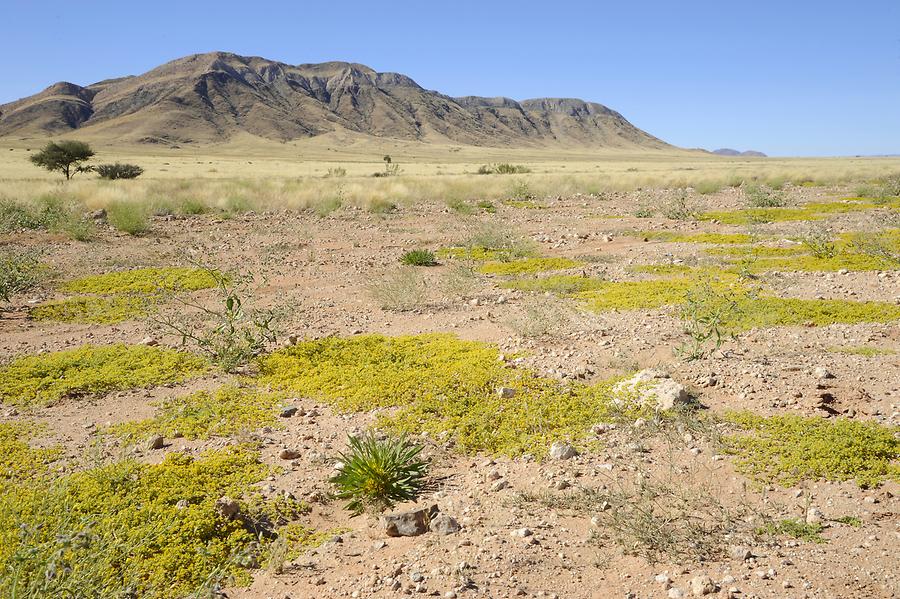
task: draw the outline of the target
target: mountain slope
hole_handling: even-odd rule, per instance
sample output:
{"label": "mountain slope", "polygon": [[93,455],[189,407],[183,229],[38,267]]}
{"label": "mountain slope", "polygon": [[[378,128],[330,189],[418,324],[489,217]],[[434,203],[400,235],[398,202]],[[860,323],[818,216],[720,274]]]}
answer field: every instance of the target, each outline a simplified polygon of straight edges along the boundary
{"label": "mountain slope", "polygon": [[0,136],[30,136],[63,135],[75,130],[93,137],[126,141],[205,144],[224,141],[239,132],[283,141],[345,130],[383,138],[489,146],[536,146],[633,148],[658,149],[671,147],[632,125],[620,114],[604,106],[573,99],[544,98],[517,102],[508,98],[452,97],[424,89],[409,77],[394,73],[379,73],[364,65],[340,62],[289,65],[260,58],[217,52],[179,58],[139,76],[108,80],[84,87],[66,82],[57,83],[36,95],[0,106]]}

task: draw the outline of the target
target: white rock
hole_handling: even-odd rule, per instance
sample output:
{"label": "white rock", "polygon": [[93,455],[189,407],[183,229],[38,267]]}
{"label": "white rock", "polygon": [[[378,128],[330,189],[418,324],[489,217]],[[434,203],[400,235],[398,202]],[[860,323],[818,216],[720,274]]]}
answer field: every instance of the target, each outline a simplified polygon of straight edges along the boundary
{"label": "white rock", "polygon": [[661,411],[669,410],[678,405],[689,402],[689,395],[684,386],[671,379],[668,373],[659,369],[646,369],[640,371],[630,378],[617,384],[613,390],[617,393],[626,397],[613,400],[619,406],[635,400],[640,405],[650,405]]}
{"label": "white rock", "polygon": [[562,442],[554,442],[550,449],[549,454],[552,459],[559,460],[567,460],[573,458],[578,455],[577,450],[570,444]]}
{"label": "white rock", "polygon": [[705,596],[716,592],[717,588],[715,584],[709,576],[701,575],[693,578],[690,582],[691,593],[695,596]]}

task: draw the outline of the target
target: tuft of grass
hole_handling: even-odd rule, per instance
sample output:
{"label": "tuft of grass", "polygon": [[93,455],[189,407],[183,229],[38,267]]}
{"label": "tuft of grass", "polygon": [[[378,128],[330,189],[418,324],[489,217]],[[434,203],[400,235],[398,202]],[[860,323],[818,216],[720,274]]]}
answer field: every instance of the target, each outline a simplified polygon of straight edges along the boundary
{"label": "tuft of grass", "polygon": [[427,289],[424,277],[412,266],[403,266],[386,273],[371,284],[369,289],[372,296],[382,309],[400,312],[412,310],[424,306],[427,299]]}
{"label": "tuft of grass", "polygon": [[277,422],[277,417],[284,400],[284,395],[263,392],[229,385],[211,392],[201,391],[182,396],[168,398],[159,405],[155,416],[149,419],[118,424],[105,429],[107,433],[130,442],[139,442],[154,434],[172,437],[179,435],[188,439],[208,439],[212,437],[226,437],[256,430],[264,426],[274,426]]}
{"label": "tuft of grass", "polygon": [[413,266],[433,266],[437,264],[434,252],[426,249],[417,249],[406,252],[401,257],[400,262],[406,265]]}
{"label": "tuft of grass", "polygon": [[403,501],[415,501],[424,485],[429,465],[418,457],[424,447],[410,443],[404,438],[393,438],[379,439],[370,434],[357,437],[349,436],[347,450],[338,454],[343,467],[329,480],[337,489],[337,497],[348,501],[345,507],[356,515],[363,513],[368,507],[381,512]]}
{"label": "tuft of grass", "polygon": [[[0,595],[6,597],[155,597],[159,599],[176,599],[188,596],[211,595],[220,584],[241,585],[251,582],[249,572],[279,533],[277,515],[298,516],[298,505],[285,506],[285,501],[266,500],[254,492],[254,485],[267,477],[273,470],[260,462],[258,453],[242,446],[206,452],[197,458],[177,452],[168,454],[160,464],[143,464],[133,460],[114,462],[51,480],[30,481],[23,484],[0,484]],[[231,517],[217,508],[217,501],[225,496],[237,500],[239,517]]]}
{"label": "tuft of grass", "polygon": [[827,542],[825,538],[820,535],[824,529],[822,525],[818,523],[809,523],[796,519],[783,519],[776,522],[769,522],[756,530],[757,534],[773,536],[789,536],[789,537],[819,544]]}
{"label": "tuft of grass", "polygon": [[5,404],[24,407],[53,404],[64,398],[106,393],[112,391],[152,386],[181,381],[202,373],[207,367],[206,362],[198,357],[164,348],[118,344],[109,346],[87,345],[74,349],[38,355],[18,357],[0,368],[0,400]]}
{"label": "tuft of grass", "polygon": [[862,527],[862,520],[856,516],[846,515],[834,519],[831,521],[855,527]]}
{"label": "tuft of grass", "polygon": [[9,302],[13,296],[28,290],[38,285],[46,272],[45,268],[41,266],[38,253],[30,250],[15,251],[0,249],[0,301]]}
{"label": "tuft of grass", "polygon": [[861,488],[876,487],[886,480],[900,480],[900,439],[897,435],[900,428],[844,419],[828,420],[790,415],[764,417],[747,412],[729,413],[726,418],[743,431],[724,438],[726,450],[735,456],[737,469],[760,482],[773,482],[789,487],[805,480],[855,481]]}
{"label": "tuft of grass", "polygon": [[[613,417],[619,408],[614,400],[623,398],[612,390],[615,380],[592,385],[563,386],[555,380],[540,377],[524,369],[509,368],[500,360],[497,346],[461,340],[449,335],[424,335],[393,337],[363,335],[347,338],[330,338],[305,341],[262,358],[259,362],[260,382],[274,389],[299,394],[327,402],[339,410],[355,412],[394,408],[379,414],[379,426],[398,434],[427,434],[440,439],[449,435],[463,452],[473,453],[481,451],[493,454],[544,456],[552,442],[564,439],[580,444],[590,438],[590,425]],[[516,389],[513,398],[496,392],[501,386]]]}
{"label": "tuft of grass", "polygon": [[182,267],[165,267],[161,268],[148,268],[128,270],[83,277],[66,282],[61,287],[62,292],[107,295],[137,293],[152,293],[166,291],[171,292],[192,291],[217,287],[217,280],[207,269]]}
{"label": "tuft of grass", "polygon": [[32,307],[29,311],[29,317],[34,320],[74,323],[115,324],[123,321],[141,318],[147,315],[153,302],[147,297],[128,295],[110,297],[82,296],[47,302]]}
{"label": "tuft of grass", "polygon": [[132,202],[118,201],[110,203],[107,207],[107,219],[110,224],[118,230],[133,236],[142,236],[150,231],[150,224],[148,210],[143,206]]}
{"label": "tuft of grass", "polygon": [[532,274],[540,272],[564,270],[583,266],[584,263],[572,259],[555,257],[557,258],[525,258],[508,261],[499,261],[487,262],[479,267],[479,271],[485,274],[502,275],[511,275]]}

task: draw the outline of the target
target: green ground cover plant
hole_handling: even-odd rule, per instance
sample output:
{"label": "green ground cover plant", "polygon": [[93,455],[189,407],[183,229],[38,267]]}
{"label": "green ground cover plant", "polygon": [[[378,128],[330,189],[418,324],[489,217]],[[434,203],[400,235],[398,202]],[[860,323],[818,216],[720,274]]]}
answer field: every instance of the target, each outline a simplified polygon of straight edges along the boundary
{"label": "green ground cover plant", "polygon": [[577,443],[586,443],[591,424],[615,417],[621,405],[630,405],[628,401],[612,391],[614,380],[592,385],[564,385],[522,369],[509,368],[500,360],[497,346],[457,339],[450,335],[427,335],[388,337],[373,335],[307,340],[259,359],[260,382],[277,390],[301,394],[327,402],[340,411],[355,412],[394,408],[380,413],[378,425],[397,434],[419,434],[423,431],[436,438],[450,434],[461,451],[469,453],[482,451],[492,454],[544,456],[552,442],[565,438]]}
{"label": "green ground cover plant", "polygon": [[212,391],[202,391],[168,398],[159,403],[154,417],[144,420],[127,422],[109,427],[104,432],[131,442],[139,442],[154,434],[170,437],[181,436],[187,439],[207,439],[213,437],[226,437],[256,430],[266,426],[276,426],[279,412],[285,401],[283,394],[266,393],[255,389],[228,385]]}
{"label": "green ground cover plant", "polygon": [[29,309],[29,315],[32,320],[71,323],[113,324],[128,320],[137,319],[147,316],[153,304],[153,299],[141,296],[126,295],[113,297],[79,296],[46,302]]}
{"label": "green ground cover plant", "polygon": [[[149,597],[175,599],[202,593],[209,594],[220,585],[245,584],[250,580],[249,569],[258,565],[288,519],[304,513],[303,505],[297,501],[264,500],[254,489],[272,470],[260,461],[258,453],[244,445],[209,451],[196,458],[180,453],[169,453],[161,464],[143,464],[133,460],[118,461],[56,478],[33,479],[21,484],[0,482],[0,597]],[[309,534],[301,538],[288,528],[289,541],[309,544],[319,541]],[[237,515],[225,510],[219,499],[234,498]]]}
{"label": "green ground cover plant", "polygon": [[735,462],[739,471],[760,482],[792,486],[807,480],[854,481],[862,488],[876,487],[888,480],[900,480],[900,439],[897,427],[884,426],[876,423],[844,419],[826,420],[821,418],[784,415],[765,417],[748,412],[726,414],[727,420],[737,426],[740,431],[724,438],[726,451],[735,456]]}
{"label": "green ground cover plant", "polygon": [[186,380],[205,371],[208,364],[199,357],[169,349],[139,345],[116,344],[108,346],[85,345],[75,349],[20,357],[0,367],[0,400],[4,404],[23,407],[50,405],[65,398],[107,393],[111,391],[147,387]]}

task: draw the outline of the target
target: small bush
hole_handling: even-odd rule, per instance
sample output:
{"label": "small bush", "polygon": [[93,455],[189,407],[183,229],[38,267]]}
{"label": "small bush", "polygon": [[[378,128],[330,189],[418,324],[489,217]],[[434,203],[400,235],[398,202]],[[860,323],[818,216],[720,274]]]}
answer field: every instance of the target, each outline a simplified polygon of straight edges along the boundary
{"label": "small bush", "polygon": [[532,172],[529,168],[523,165],[518,165],[506,163],[500,163],[492,165],[483,165],[478,169],[477,174],[524,174]]}
{"label": "small bush", "polygon": [[150,231],[150,224],[147,211],[144,207],[132,202],[118,201],[110,203],[107,207],[107,219],[110,224],[118,230],[134,236],[140,236],[145,234]]}
{"label": "small bush", "polygon": [[427,472],[427,463],[418,457],[423,448],[408,442],[405,438],[380,440],[371,435],[348,438],[348,450],[338,455],[344,467],[329,481],[338,488],[337,497],[348,501],[345,508],[359,515],[367,508],[382,511],[402,502],[414,500],[422,489]]}
{"label": "small bush", "polygon": [[282,316],[277,310],[253,308],[245,304],[243,297],[247,291],[246,287],[253,281],[251,276],[240,278],[236,282],[216,269],[203,269],[207,275],[215,280],[221,304],[218,308],[209,308],[184,298],[177,298],[180,310],[157,314],[151,317],[151,323],[164,331],[179,336],[183,345],[191,344],[225,372],[233,372],[264,351],[268,345],[275,343],[277,339],[276,321]]}
{"label": "small bush", "polygon": [[341,178],[346,176],[348,171],[343,167],[334,167],[332,168],[328,168],[327,172],[325,176],[327,178]]}
{"label": "small bush", "polygon": [[400,261],[404,264],[412,266],[433,266],[437,264],[434,252],[426,249],[418,249],[406,252],[402,257]]}
{"label": "small bush", "polygon": [[689,204],[687,192],[684,190],[680,190],[674,199],[669,202],[663,207],[662,212],[663,216],[669,219],[676,220],[692,220],[696,218],[699,213]]}
{"label": "small bush", "polygon": [[675,349],[675,353],[688,361],[699,360],[711,355],[721,347],[725,340],[733,336],[726,331],[727,322],[733,321],[738,304],[733,295],[716,291],[712,286],[707,285],[688,291],[680,311],[680,316],[683,323],[683,331],[691,338]]}
{"label": "small bush", "polygon": [[786,201],[783,193],[765,186],[754,185],[746,188],[745,193],[749,206],[757,208],[777,208],[786,206]]}
{"label": "small bush", "polygon": [[833,235],[828,229],[815,229],[808,232],[801,237],[801,241],[806,249],[816,258],[825,260],[834,258],[837,253],[837,249],[833,241]]}
{"label": "small bush", "polygon": [[115,164],[102,164],[92,168],[102,179],[112,180],[125,179],[134,179],[140,176],[144,172],[143,168],[137,165],[131,164],[113,163]]}
{"label": "small bush", "polygon": [[26,291],[36,286],[42,277],[44,270],[41,266],[36,252],[27,250],[21,251],[14,251],[0,248],[0,301],[9,302],[13,295]]}

